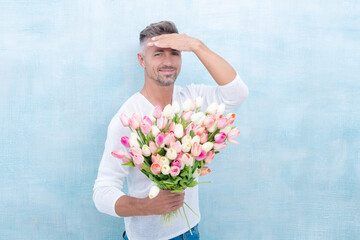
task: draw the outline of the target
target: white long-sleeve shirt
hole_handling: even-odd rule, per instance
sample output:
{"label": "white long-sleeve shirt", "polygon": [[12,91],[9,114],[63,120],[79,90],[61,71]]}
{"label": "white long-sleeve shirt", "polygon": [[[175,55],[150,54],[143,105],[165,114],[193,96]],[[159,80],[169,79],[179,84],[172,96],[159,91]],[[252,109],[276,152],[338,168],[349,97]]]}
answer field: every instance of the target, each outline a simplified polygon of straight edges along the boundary
{"label": "white long-sleeve shirt", "polygon": [[[118,199],[125,194],[122,190],[125,177],[127,177],[128,192],[128,196],[139,198],[143,198],[147,197],[150,189],[155,184],[144,175],[139,169],[123,166],[121,161],[111,155],[112,151],[119,149],[127,152],[127,149],[122,145],[120,140],[122,136],[130,136],[130,130],[122,125],[119,117],[122,112],[130,117],[133,113],[138,112],[143,116],[150,115],[154,107],[140,92],[137,92],[126,101],[112,119],[108,127],[107,138],[105,144],[105,148],[98,171],[98,175],[94,185],[93,200],[97,209],[101,212],[114,216],[119,217],[115,211],[115,204]],[[200,95],[203,99],[203,104],[201,110],[203,113],[212,102],[225,103],[225,113],[229,112],[241,104],[248,97],[248,89],[237,73],[234,81],[222,86],[210,86],[202,84],[198,85],[192,84],[183,88],[175,85],[172,98],[172,102],[178,101],[180,106],[188,99],[194,99]],[[179,216],[173,219],[172,224],[163,226],[160,222],[160,215],[153,215],[149,216],[144,216],[124,217],[126,234],[130,240],[166,240],[177,236],[189,230],[185,217]],[[198,194],[198,186],[185,189],[185,201],[200,217]],[[189,222],[191,228],[200,222],[200,218],[195,215],[185,206],[184,206]]]}

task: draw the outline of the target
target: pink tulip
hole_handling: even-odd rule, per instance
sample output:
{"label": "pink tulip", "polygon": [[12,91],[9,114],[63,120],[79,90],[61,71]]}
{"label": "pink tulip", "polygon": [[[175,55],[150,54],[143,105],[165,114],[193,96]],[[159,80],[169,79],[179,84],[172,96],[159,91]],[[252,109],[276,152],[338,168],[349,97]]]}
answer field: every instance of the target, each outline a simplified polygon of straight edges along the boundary
{"label": "pink tulip", "polygon": [[151,127],[153,124],[153,123],[149,117],[148,116],[144,116],[142,122],[147,122]]}
{"label": "pink tulip", "polygon": [[207,155],[204,161],[205,161],[205,164],[210,164],[213,160],[215,156],[215,151],[209,151],[207,154]]}
{"label": "pink tulip", "polygon": [[201,169],[200,176],[205,176],[211,172],[211,171],[208,167],[204,167]]}
{"label": "pink tulip", "polygon": [[120,115],[120,119],[124,127],[128,127],[129,125],[129,119],[125,114],[121,113]]}
{"label": "pink tulip", "polygon": [[202,125],[199,125],[195,127],[194,130],[194,134],[200,136],[204,133],[205,129]]}
{"label": "pink tulip", "polygon": [[190,124],[186,127],[185,131],[187,135],[190,135],[190,131],[194,129],[195,128],[195,124],[193,123]]}
{"label": "pink tulip", "polygon": [[165,128],[167,124],[167,120],[165,116],[160,117],[157,121],[157,127],[161,130],[165,129]]}
{"label": "pink tulip", "polygon": [[133,112],[132,118],[135,118],[140,124],[142,121],[142,117],[140,113],[136,112],[134,114]]}
{"label": "pink tulip", "polygon": [[154,154],[158,149],[158,148],[154,142],[152,141],[149,142],[149,147],[152,154]]}
{"label": "pink tulip", "polygon": [[140,126],[142,133],[144,133],[146,135],[150,133],[152,129],[150,124],[148,122],[144,122],[144,120],[140,125]]}
{"label": "pink tulip", "polygon": [[203,144],[208,141],[208,133],[204,132],[200,137],[200,143]]}
{"label": "pink tulip", "polygon": [[229,113],[228,115],[227,113],[226,119],[228,120],[228,124],[233,124],[234,121],[236,117],[236,114],[234,113]]}
{"label": "pink tulip", "polygon": [[178,176],[180,172],[180,168],[177,166],[172,166],[170,169],[170,175],[174,177],[174,176]]}
{"label": "pink tulip", "polygon": [[151,158],[153,163],[159,163],[161,158],[161,155],[157,154],[152,154]]}
{"label": "pink tulip", "polygon": [[224,142],[226,138],[226,134],[224,132],[221,132],[217,133],[214,137],[214,139],[216,143],[220,143]]}
{"label": "pink tulip", "polygon": [[127,136],[123,136],[121,139],[121,142],[126,148],[130,148],[129,139]]}
{"label": "pink tulip", "polygon": [[151,169],[151,171],[154,175],[158,175],[161,171],[161,167],[159,163],[153,163],[151,166],[150,171]]}
{"label": "pink tulip", "polygon": [[193,164],[193,158],[190,154],[186,153],[184,154],[183,154],[180,160],[184,165],[188,166],[192,166]]}
{"label": "pink tulip", "polygon": [[135,154],[133,157],[133,161],[135,164],[142,165],[144,163],[144,159],[143,155],[139,154]]}
{"label": "pink tulip", "polygon": [[209,114],[209,115],[206,116],[204,120],[203,124],[206,128],[210,128],[215,122],[216,121],[214,117],[213,116]]}
{"label": "pink tulip", "polygon": [[169,125],[168,130],[169,131],[175,132],[176,123],[174,122],[173,122]]}
{"label": "pink tulip", "polygon": [[142,168],[140,165],[142,164],[134,164],[136,168],[138,168],[141,172]]}
{"label": "pink tulip", "polygon": [[188,122],[191,120],[191,117],[193,113],[192,111],[188,111],[183,113],[181,118],[185,121]]}
{"label": "pink tulip", "polygon": [[225,128],[228,124],[228,120],[225,118],[220,118],[219,120],[218,118],[217,126],[220,130],[221,129]]}
{"label": "pink tulip", "polygon": [[227,143],[225,142],[221,142],[223,143],[214,143],[213,147],[215,151],[221,150],[222,149],[226,147],[227,145]]}
{"label": "pink tulip", "polygon": [[192,144],[191,154],[195,157],[199,156],[201,154],[202,148],[201,150],[201,145],[199,143],[195,142],[194,142],[193,146]]}
{"label": "pink tulip", "polygon": [[132,146],[129,151],[132,156],[138,155],[142,155],[142,151],[139,147],[135,146]]}
{"label": "pink tulip", "polygon": [[181,152],[177,154],[177,158],[179,161],[182,157],[184,153],[181,151]]}
{"label": "pink tulip", "polygon": [[171,166],[176,166],[180,168],[181,168],[181,165],[180,160],[176,159],[172,161]]}
{"label": "pink tulip", "polygon": [[162,111],[161,107],[160,106],[156,106],[153,112],[153,117],[157,119],[159,119],[161,117]]}
{"label": "pink tulip", "polygon": [[125,163],[126,163],[130,161],[131,157],[130,155],[121,150],[115,150],[111,152],[111,155],[117,158],[122,160],[124,164]]}
{"label": "pink tulip", "polygon": [[170,148],[176,149],[174,150],[178,153],[182,152],[181,151],[181,145],[180,141],[175,141],[177,142],[171,142],[170,144]]}
{"label": "pink tulip", "polygon": [[207,157],[207,152],[203,150],[202,150],[200,154],[200,156],[199,154],[196,158],[196,160],[200,161],[204,159],[205,159],[206,155]]}
{"label": "pink tulip", "polygon": [[234,140],[234,139],[240,135],[240,132],[238,128],[235,128],[233,129],[228,133],[227,138],[228,142],[235,144],[238,144],[238,142]]}
{"label": "pink tulip", "polygon": [[223,118],[223,115],[218,113],[214,113],[216,114],[213,114],[213,116],[215,119],[216,120],[221,119],[219,118]]}
{"label": "pink tulip", "polygon": [[171,143],[176,141],[176,139],[174,135],[174,132],[170,131],[172,132],[170,132],[166,135],[164,140],[164,144],[169,146],[170,144]]}
{"label": "pink tulip", "polygon": [[162,145],[164,143],[165,135],[163,132],[159,132],[155,138],[155,141],[158,146]]}
{"label": "pink tulip", "polygon": [[129,121],[130,126],[132,129],[136,129],[140,127],[140,123],[134,116],[130,118]]}

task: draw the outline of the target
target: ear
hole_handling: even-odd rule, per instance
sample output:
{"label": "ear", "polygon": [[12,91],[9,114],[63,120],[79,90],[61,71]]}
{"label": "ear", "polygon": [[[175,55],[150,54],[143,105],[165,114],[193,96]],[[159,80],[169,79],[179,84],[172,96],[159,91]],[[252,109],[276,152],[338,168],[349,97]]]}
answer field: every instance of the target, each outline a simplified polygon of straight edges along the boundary
{"label": "ear", "polygon": [[140,64],[144,69],[145,67],[145,62],[144,64],[145,61],[144,56],[140,53],[138,53],[137,56],[138,56],[138,60]]}

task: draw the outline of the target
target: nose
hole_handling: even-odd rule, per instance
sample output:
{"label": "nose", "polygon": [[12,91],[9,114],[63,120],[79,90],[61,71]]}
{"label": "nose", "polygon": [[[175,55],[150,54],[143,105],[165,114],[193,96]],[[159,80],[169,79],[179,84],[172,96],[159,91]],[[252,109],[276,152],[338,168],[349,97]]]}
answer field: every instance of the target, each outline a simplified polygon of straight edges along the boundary
{"label": "nose", "polygon": [[170,54],[165,54],[163,61],[163,65],[168,66],[172,66],[172,55]]}

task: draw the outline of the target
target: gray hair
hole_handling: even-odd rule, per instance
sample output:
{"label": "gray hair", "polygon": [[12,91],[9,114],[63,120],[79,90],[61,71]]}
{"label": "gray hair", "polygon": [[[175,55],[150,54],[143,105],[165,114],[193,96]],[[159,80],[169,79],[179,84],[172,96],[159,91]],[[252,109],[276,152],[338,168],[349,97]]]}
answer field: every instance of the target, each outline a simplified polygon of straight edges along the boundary
{"label": "gray hair", "polygon": [[153,23],[148,26],[140,32],[140,36],[139,38],[140,42],[140,46],[143,53],[143,46],[147,39],[153,37],[158,36],[164,34],[178,33],[178,31],[174,23],[170,21],[161,21],[157,23]]}

